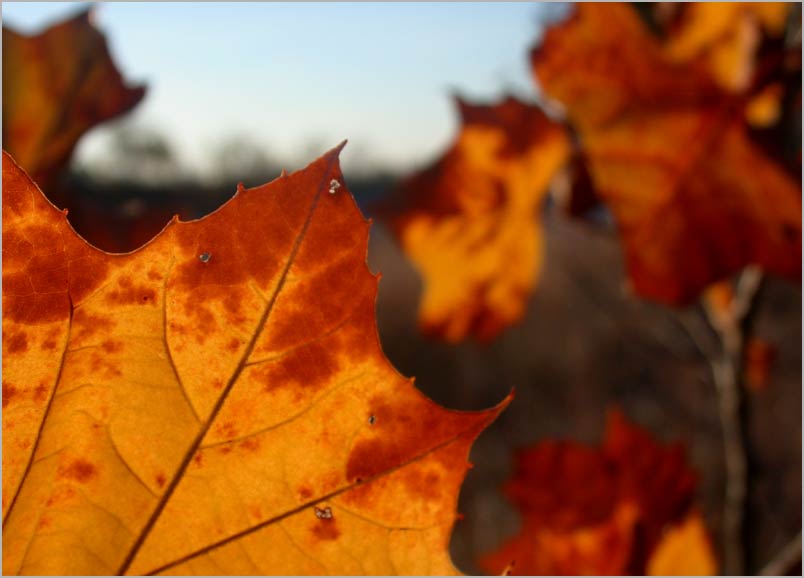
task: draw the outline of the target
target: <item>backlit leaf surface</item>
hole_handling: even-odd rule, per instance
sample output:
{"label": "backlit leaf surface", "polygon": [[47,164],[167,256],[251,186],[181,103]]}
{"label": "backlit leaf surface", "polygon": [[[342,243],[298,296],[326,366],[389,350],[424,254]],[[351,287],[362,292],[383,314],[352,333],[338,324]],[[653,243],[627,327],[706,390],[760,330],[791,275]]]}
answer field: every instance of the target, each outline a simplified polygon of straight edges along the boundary
{"label": "backlit leaf surface", "polygon": [[426,332],[452,342],[460,341],[470,335],[486,341],[521,318],[542,266],[544,240],[540,220],[541,207],[551,180],[568,155],[569,144],[563,128],[552,121],[537,107],[508,98],[493,106],[473,105],[457,99],[461,120],[460,132],[447,152],[434,164],[404,181],[394,194],[402,206],[392,214],[392,224],[404,250],[423,277],[424,290],[419,313],[420,324]]}
{"label": "backlit leaf surface", "polygon": [[104,36],[91,23],[92,10],[85,10],[69,20],[59,23],[36,35],[26,36],[3,26],[3,89],[3,146],[39,185],[47,189],[51,181],[67,163],[79,138],[92,127],[128,111],[142,99],[146,90],[141,86],[130,87],[125,84],[109,53]]}
{"label": "backlit leaf surface", "polygon": [[801,189],[799,184],[750,141],[743,119],[742,103],[722,91],[711,79],[707,66],[670,61],[656,37],[650,34],[631,7],[624,5],[581,3],[570,18],[547,32],[543,44],[532,51],[534,73],[547,94],[561,103],[577,132],[597,194],[613,211],[622,238],[630,280],[636,293],[673,305],[693,301],[705,287],[753,263],[792,280],[801,279]]}
{"label": "backlit leaf surface", "polygon": [[782,2],[692,2],[679,5],[680,13],[673,24],[666,29],[668,37],[663,50],[671,60],[678,62],[703,61],[713,77],[720,86],[729,91],[740,92],[748,89],[755,73],[757,52],[763,36],[780,37],[784,32],[791,4]]}
{"label": "backlit leaf surface", "polygon": [[233,199],[205,219],[186,223],[175,220],[147,245],[130,254],[106,254],[85,243],[8,155],[3,157],[3,569],[6,574],[172,573],[187,574],[455,573],[447,549],[470,444],[502,408],[470,413],[445,410],[423,396],[384,359],[373,318],[377,281],[365,264],[369,228],[344,185],[335,149],[301,171],[254,189],[241,189]]}
{"label": "backlit leaf surface", "polygon": [[712,544],[702,515],[697,511],[693,509],[682,522],[669,528],[658,544],[648,561],[647,574],[654,576],[675,576],[718,575],[717,563],[713,555]]}
{"label": "backlit leaf surface", "polygon": [[[698,515],[691,506],[696,480],[686,463],[683,448],[678,445],[663,447],[641,428],[628,422],[619,412],[611,412],[605,438],[600,449],[589,448],[570,441],[546,441],[520,453],[515,474],[505,488],[505,493],[518,508],[522,516],[521,532],[480,561],[481,565],[492,574],[512,564],[512,573],[518,575],[579,575],[642,574],[654,567],[670,571],[669,552],[678,552],[678,543],[690,542],[690,536],[703,536],[687,545],[696,548],[698,565],[676,564],[675,569],[683,568],[693,574],[708,574],[716,571],[712,549],[701,521],[688,521]],[[683,527],[680,537],[672,533],[673,543],[665,546],[669,528]],[[653,566],[652,555],[661,550],[663,558]]]}

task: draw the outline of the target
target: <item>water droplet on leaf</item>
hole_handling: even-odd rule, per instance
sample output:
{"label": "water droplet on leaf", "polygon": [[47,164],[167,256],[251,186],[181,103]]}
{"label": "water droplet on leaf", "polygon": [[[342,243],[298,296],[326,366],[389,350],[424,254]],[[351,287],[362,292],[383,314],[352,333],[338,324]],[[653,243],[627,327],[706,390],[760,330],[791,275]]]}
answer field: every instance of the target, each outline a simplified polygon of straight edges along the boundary
{"label": "water droplet on leaf", "polygon": [[314,507],[315,514],[317,518],[322,519],[332,519],[333,515],[330,507],[328,506],[322,509],[317,507]]}

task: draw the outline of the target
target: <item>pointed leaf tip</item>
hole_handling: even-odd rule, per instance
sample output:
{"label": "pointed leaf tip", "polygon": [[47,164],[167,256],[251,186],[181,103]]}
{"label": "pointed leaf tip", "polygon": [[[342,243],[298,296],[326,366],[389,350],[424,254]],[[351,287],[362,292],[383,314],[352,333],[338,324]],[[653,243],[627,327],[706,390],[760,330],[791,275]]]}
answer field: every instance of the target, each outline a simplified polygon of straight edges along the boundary
{"label": "pointed leaf tip", "polygon": [[345,139],[325,154],[325,156],[329,156],[334,155],[338,157],[347,144],[349,139]]}

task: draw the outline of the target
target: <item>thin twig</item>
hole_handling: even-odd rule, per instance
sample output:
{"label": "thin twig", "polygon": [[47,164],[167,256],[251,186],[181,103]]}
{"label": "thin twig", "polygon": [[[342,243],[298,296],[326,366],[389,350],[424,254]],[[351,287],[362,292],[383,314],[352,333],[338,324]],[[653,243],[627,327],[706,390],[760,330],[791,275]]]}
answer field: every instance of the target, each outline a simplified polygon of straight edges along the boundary
{"label": "thin twig", "polygon": [[728,575],[744,575],[745,552],[743,545],[743,535],[745,508],[747,493],[747,459],[744,440],[744,431],[741,414],[742,393],[738,379],[735,360],[736,350],[724,351],[723,360],[711,360],[715,386],[718,392],[726,474],[726,482],[723,517],[724,573]]}
{"label": "thin twig", "polygon": [[723,437],[726,478],[723,519],[724,573],[728,575],[743,575],[745,567],[744,524],[748,486],[748,463],[746,446],[741,377],[743,361],[745,334],[745,321],[751,310],[762,279],[761,269],[750,267],[744,270],[736,284],[730,309],[727,314],[716,310],[708,303],[704,301],[704,308],[709,322],[720,337],[721,351],[720,356],[708,357],[712,370],[719,401],[719,411]]}
{"label": "thin twig", "polygon": [[759,575],[766,576],[778,576],[785,575],[798,564],[802,562],[802,536],[800,531],[777,555],[762,568]]}
{"label": "thin twig", "polygon": [[738,280],[735,293],[734,314],[738,321],[741,325],[750,312],[752,308],[755,296],[760,287],[763,275],[761,269],[755,266],[750,266],[743,271]]}

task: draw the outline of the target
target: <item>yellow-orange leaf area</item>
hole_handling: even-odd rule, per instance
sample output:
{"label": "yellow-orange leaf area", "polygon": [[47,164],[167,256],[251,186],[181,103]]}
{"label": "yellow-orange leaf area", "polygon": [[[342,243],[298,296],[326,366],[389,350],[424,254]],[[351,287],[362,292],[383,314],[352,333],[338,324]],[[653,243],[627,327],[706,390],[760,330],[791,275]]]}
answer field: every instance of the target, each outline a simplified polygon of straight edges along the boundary
{"label": "yellow-orange leaf area", "polygon": [[369,228],[344,185],[335,149],[303,170],[254,189],[242,189],[215,213],[194,222],[173,221],[147,245],[130,254],[106,254],[86,244],[8,155],[3,158],[3,566],[5,574],[325,574],[454,574],[447,548],[471,442],[501,411],[451,412],[428,400],[392,368],[380,349],[373,316],[377,281],[365,264]]}
{"label": "yellow-orange leaf area", "polygon": [[664,47],[665,54],[674,62],[700,61],[707,67],[713,79],[727,91],[742,92],[749,88],[756,71],[756,59],[763,37],[777,38],[783,35],[792,4],[781,2],[693,2],[676,5],[671,4],[656,9],[677,12],[665,30],[667,37]]}
{"label": "yellow-orange leaf area", "polygon": [[551,179],[568,155],[568,140],[562,127],[548,119],[540,109],[509,97],[492,106],[469,104],[456,97],[461,122],[460,132],[452,145],[437,162],[404,181],[394,193],[388,207],[392,225],[404,251],[423,277],[424,291],[419,312],[419,323],[425,332],[451,342],[458,342],[470,336],[487,341],[521,318],[540,271],[544,243],[539,213]]}
{"label": "yellow-orange leaf area", "polygon": [[649,433],[630,423],[618,412],[611,412],[605,438],[599,450],[568,441],[547,441],[520,452],[516,472],[504,490],[523,515],[520,533],[480,561],[481,566],[494,574],[508,567],[514,575],[619,575],[628,574],[675,575],[712,575],[718,570],[702,516],[692,505],[696,479],[686,464],[683,448],[679,445],[664,447],[653,440]]}
{"label": "yellow-orange leaf area", "polygon": [[578,4],[572,17],[547,32],[543,44],[531,53],[535,74],[549,96],[559,101],[577,132],[597,195],[613,210],[622,240],[631,284],[637,294],[669,304],[685,304],[694,301],[705,287],[751,264],[794,281],[801,281],[801,185],[750,141],[743,119],[742,101],[721,91],[711,80],[707,68],[691,63],[681,65],[669,60],[655,37],[649,33],[632,8],[624,4]]}
{"label": "yellow-orange leaf area", "polygon": [[145,89],[141,86],[130,87],[126,85],[110,56],[104,36],[92,24],[92,10],[85,10],[70,19],[55,25],[36,35],[26,36],[3,26],[2,45],[3,146],[40,186],[48,190],[53,180],[66,165],[79,138],[93,126],[120,115],[135,106],[144,95]]}

